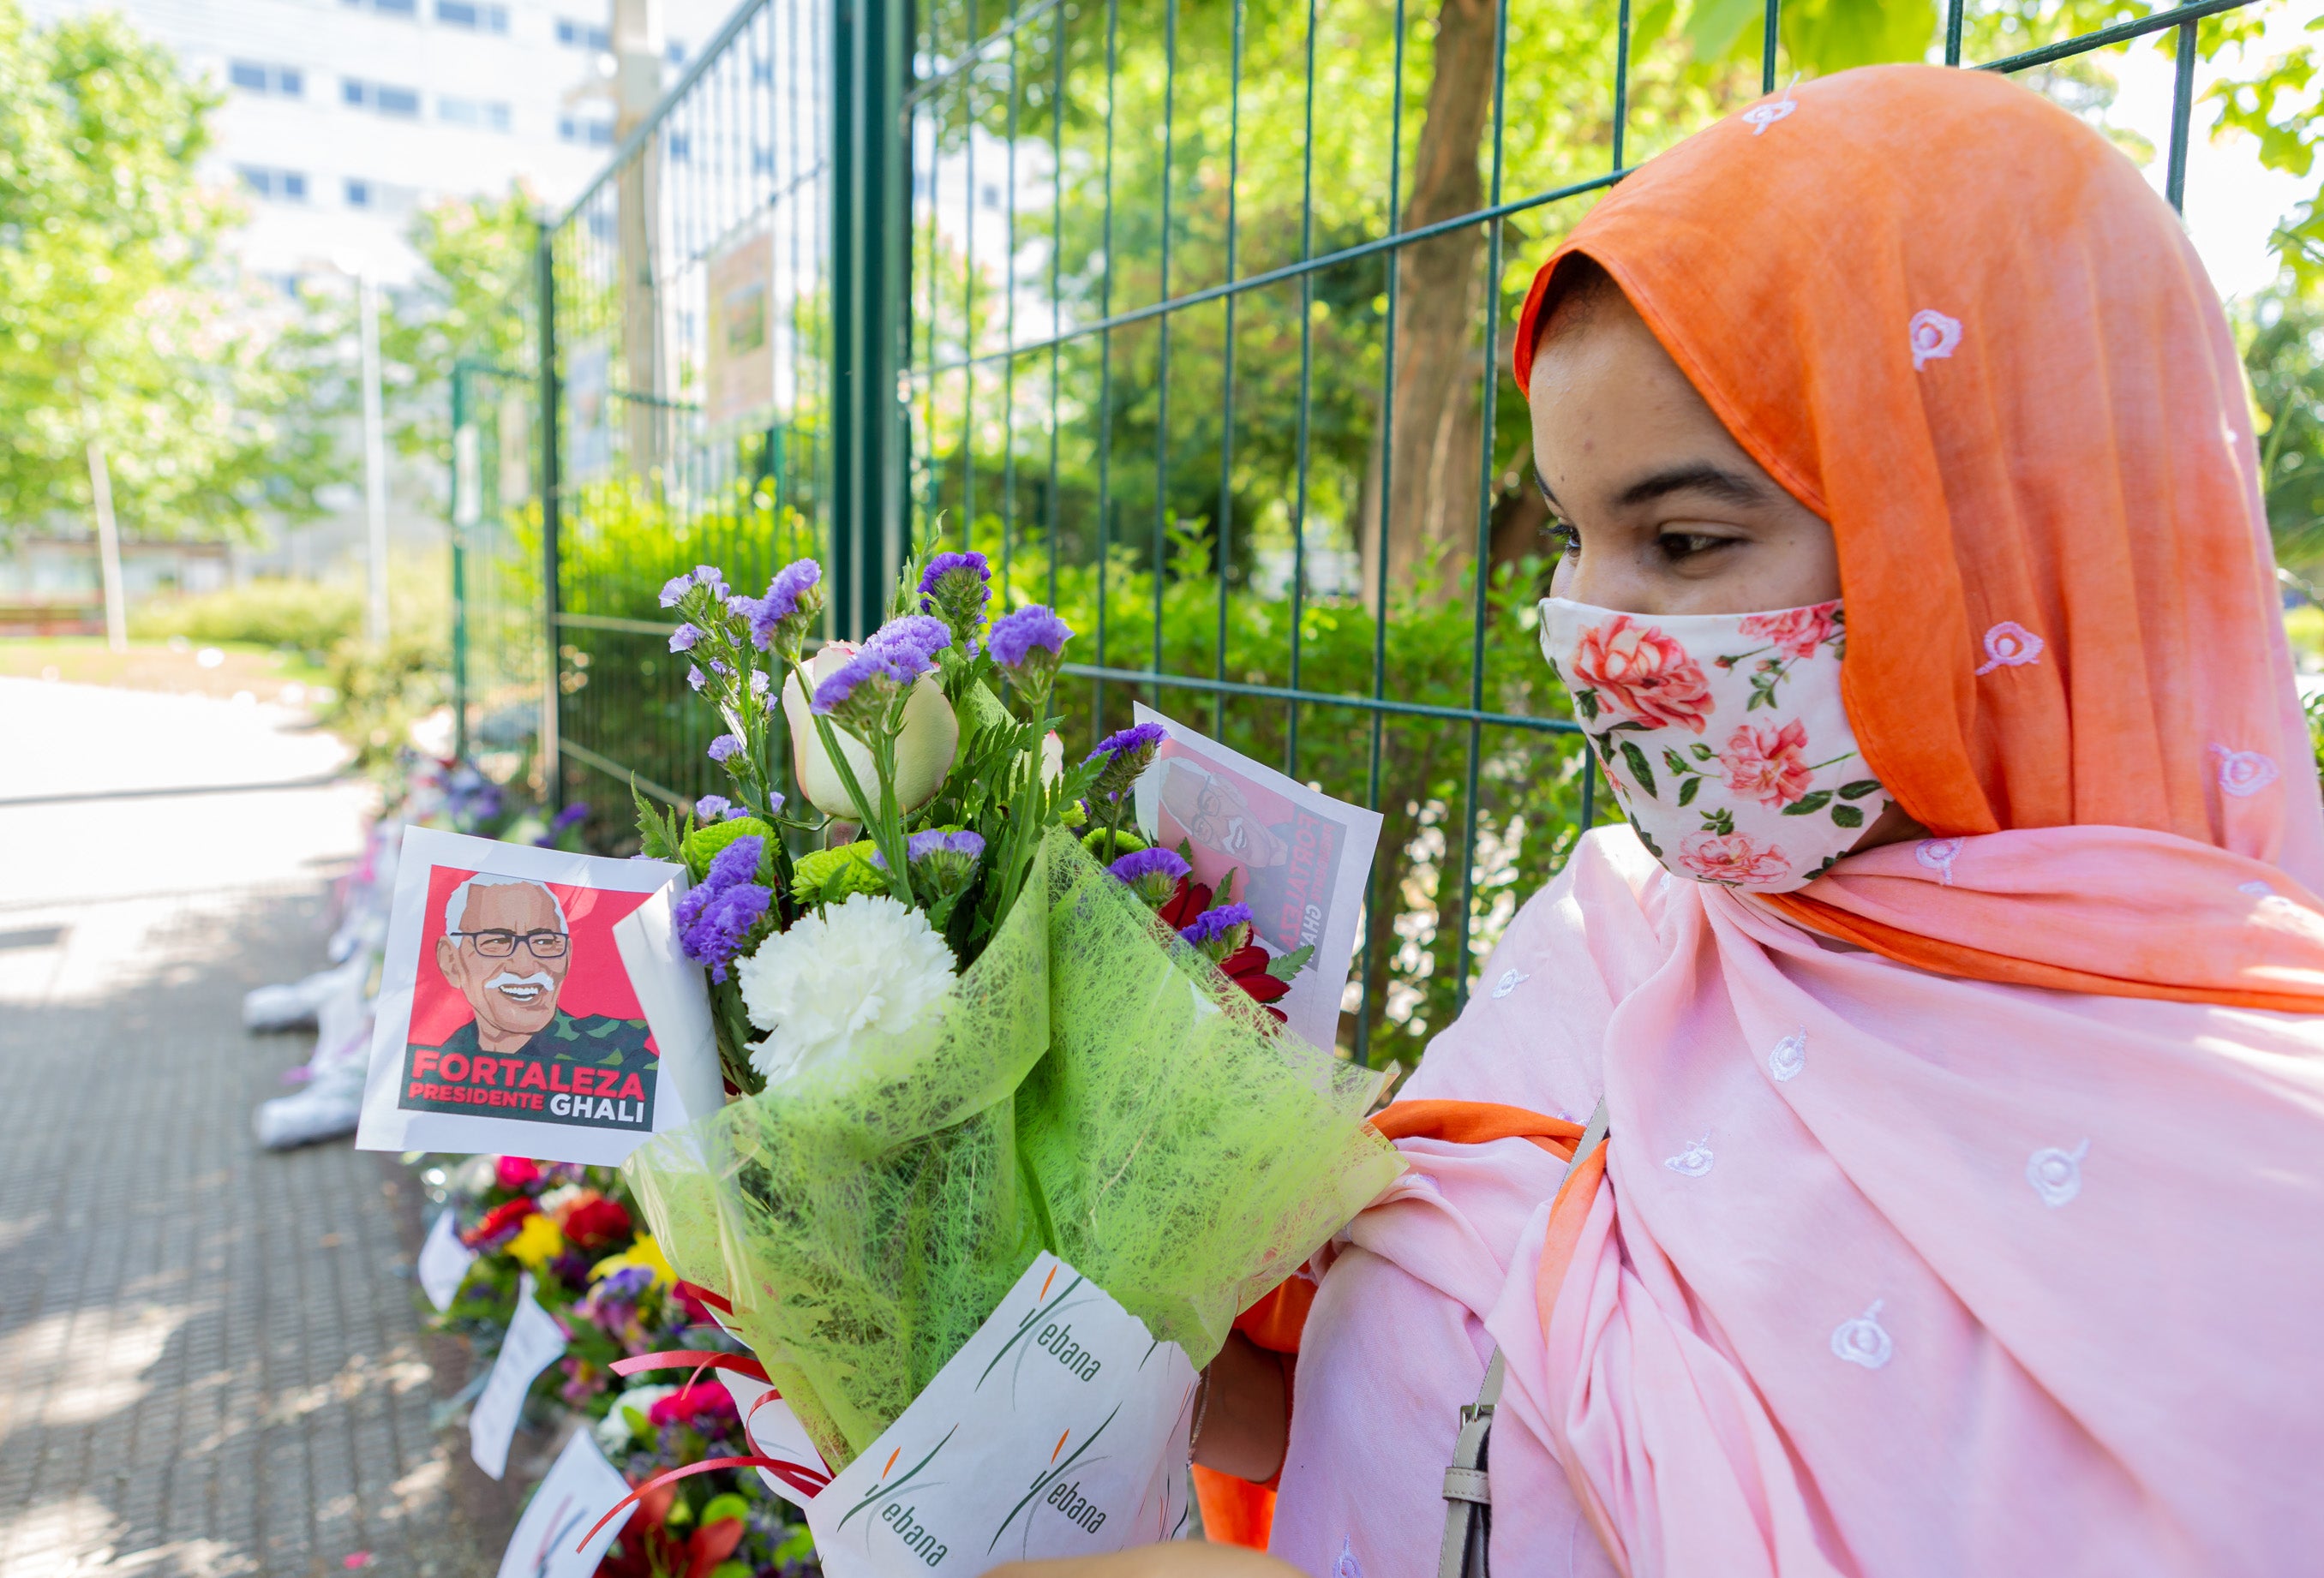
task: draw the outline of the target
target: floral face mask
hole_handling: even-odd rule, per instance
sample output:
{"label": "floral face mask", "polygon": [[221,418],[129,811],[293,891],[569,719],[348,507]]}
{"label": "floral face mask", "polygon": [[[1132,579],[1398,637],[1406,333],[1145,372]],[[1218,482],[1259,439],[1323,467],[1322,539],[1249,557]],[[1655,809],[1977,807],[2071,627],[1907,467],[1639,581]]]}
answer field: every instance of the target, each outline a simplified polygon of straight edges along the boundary
{"label": "floral face mask", "polygon": [[1539,604],[1543,653],[1572,693],[1576,711],[1623,809],[1643,843],[1668,869],[1685,876],[1761,893],[1800,888],[1829,868],[1892,802],[1860,758],[1840,694],[1845,632],[1840,602],[1743,615],[1645,617],[1549,598]]}

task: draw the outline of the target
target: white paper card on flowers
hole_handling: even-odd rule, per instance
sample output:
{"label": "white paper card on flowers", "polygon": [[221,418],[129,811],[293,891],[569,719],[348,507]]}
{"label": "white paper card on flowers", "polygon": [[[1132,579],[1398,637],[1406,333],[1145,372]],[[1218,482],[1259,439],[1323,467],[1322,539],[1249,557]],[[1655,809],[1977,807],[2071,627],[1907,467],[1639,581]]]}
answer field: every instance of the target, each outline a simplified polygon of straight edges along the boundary
{"label": "white paper card on flowers", "polygon": [[475,1257],[475,1252],[460,1242],[455,1211],[447,1206],[437,1218],[418,1257],[415,1269],[418,1280],[435,1308],[440,1312],[448,1308]]}
{"label": "white paper card on flowers", "polygon": [[616,1166],[650,1135],[679,1127],[715,1108],[721,1089],[702,971],[671,946],[669,906],[685,871],[670,862],[610,859],[412,827],[401,845],[356,1143],[359,1149],[509,1154],[589,1165]]}
{"label": "white paper card on flowers", "polygon": [[505,1473],[508,1454],[527,1392],[537,1375],[563,1353],[567,1344],[564,1330],[533,1297],[533,1280],[529,1272],[521,1277],[513,1314],[492,1371],[470,1413],[471,1458],[489,1475],[497,1480]]}
{"label": "white paper card on flowers", "polygon": [[499,1578],[589,1578],[634,1511],[634,1507],[604,1523],[584,1545],[581,1537],[628,1494],[630,1486],[599,1450],[588,1429],[576,1429],[530,1500],[516,1527],[499,1567]]}
{"label": "white paper card on flowers", "polygon": [[798,1472],[798,1483],[788,1481],[762,1467],[757,1471],[768,1490],[803,1507],[811,1497],[810,1484],[829,1480],[828,1470],[808,1435],[787,1401],[773,1393],[771,1384],[727,1370],[716,1372],[745,1423],[752,1449],[768,1459]]}
{"label": "white paper card on flowers", "polygon": [[1158,724],[1169,736],[1133,790],[1139,830],[1164,848],[1191,851],[1194,881],[1216,888],[1233,876],[1232,899],[1250,907],[1254,938],[1276,959],[1312,945],[1315,951],[1277,1004],[1289,1031],[1317,1049],[1334,1047],[1362,906],[1383,819],[1379,813],[1331,798],[1140,703],[1133,707],[1136,722]]}
{"label": "white paper card on flowers", "polygon": [[1153,1338],[1142,1323],[1056,1256],[1043,1252],[983,1325],[884,1434],[806,1507],[823,1568],[833,1578],[896,1578],[936,1571],[975,1574],[1013,1560],[1093,1555],[1184,1536],[1187,1516],[1185,1461],[1195,1374],[1178,1345]]}

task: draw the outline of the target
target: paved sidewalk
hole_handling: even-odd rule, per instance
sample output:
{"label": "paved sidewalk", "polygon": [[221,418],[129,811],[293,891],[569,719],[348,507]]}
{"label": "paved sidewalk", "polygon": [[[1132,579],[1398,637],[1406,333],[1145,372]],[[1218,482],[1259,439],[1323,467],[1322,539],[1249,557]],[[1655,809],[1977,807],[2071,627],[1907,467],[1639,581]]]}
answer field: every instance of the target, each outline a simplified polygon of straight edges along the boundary
{"label": "paved sidewalk", "polygon": [[430,1433],[431,1388],[389,1168],[342,1142],[281,1156],[257,1151],[249,1113],[305,1055],[311,1036],[249,1037],[238,1023],[242,992],[319,967],[328,878],[355,854],[364,791],[330,779],[342,757],[335,742],[268,707],[0,679],[0,1574],[386,1574],[460,1578],[492,1568],[454,1503],[449,1442]]}

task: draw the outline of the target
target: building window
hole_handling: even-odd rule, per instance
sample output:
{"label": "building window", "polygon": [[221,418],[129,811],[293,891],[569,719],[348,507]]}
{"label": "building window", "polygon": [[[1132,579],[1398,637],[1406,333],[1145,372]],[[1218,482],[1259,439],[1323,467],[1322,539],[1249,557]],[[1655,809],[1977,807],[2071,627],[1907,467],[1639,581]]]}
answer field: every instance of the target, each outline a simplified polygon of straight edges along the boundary
{"label": "building window", "polygon": [[385,116],[399,118],[416,118],[420,110],[420,96],[418,90],[346,78],[342,85],[343,103],[351,106],[368,109]]}
{"label": "building window", "polygon": [[257,62],[235,60],[229,62],[227,72],[229,83],[235,88],[257,94],[292,97],[303,96],[303,74],[299,69]]}
{"label": "building window", "polygon": [[556,20],[555,32],[557,41],[561,45],[601,53],[610,51],[610,34],[604,27],[560,17]]}
{"label": "building window", "polygon": [[674,162],[685,162],[690,159],[690,136],[685,133],[669,133],[666,138],[666,147],[669,158]]}
{"label": "building window", "polygon": [[300,172],[261,167],[237,166],[237,173],[245,188],[266,200],[290,203],[305,203],[308,196],[306,177]]}
{"label": "building window", "polygon": [[610,147],[613,142],[613,126],[610,121],[559,117],[558,134],[562,141],[595,147]]}
{"label": "building window", "polygon": [[682,66],[687,57],[686,48],[681,42],[675,41],[666,41],[665,57],[668,63],[673,69]]}
{"label": "building window", "polygon": [[342,185],[346,205],[349,208],[392,217],[409,213],[418,206],[421,194],[415,188],[364,178],[346,178]]}
{"label": "building window", "polygon": [[345,6],[397,17],[416,18],[418,14],[417,0],[341,0]]}
{"label": "building window", "polygon": [[474,0],[436,0],[435,17],[442,24],[503,35],[508,32],[508,10],[504,5],[477,3]]}
{"label": "building window", "polygon": [[510,106],[504,102],[470,100],[447,96],[438,98],[438,115],[440,120],[452,124],[481,127],[500,132],[508,132],[511,123]]}

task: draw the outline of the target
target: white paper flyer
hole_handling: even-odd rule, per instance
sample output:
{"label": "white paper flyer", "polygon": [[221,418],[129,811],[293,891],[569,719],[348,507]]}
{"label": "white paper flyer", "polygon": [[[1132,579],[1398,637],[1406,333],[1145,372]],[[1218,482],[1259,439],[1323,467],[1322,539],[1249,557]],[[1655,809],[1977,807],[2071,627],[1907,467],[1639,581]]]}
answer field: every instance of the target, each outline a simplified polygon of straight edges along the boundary
{"label": "white paper flyer", "polygon": [[471,1457],[488,1475],[497,1480],[504,1475],[511,1443],[521,1418],[523,1401],[535,1377],[565,1352],[567,1338],[555,1319],[533,1298],[531,1275],[521,1276],[514,1311],[493,1366],[470,1412]]}
{"label": "white paper flyer", "polygon": [[633,1514],[633,1508],[604,1524],[584,1545],[580,1537],[627,1495],[631,1487],[605,1458],[587,1429],[578,1429],[574,1434],[532,1497],[517,1525],[500,1565],[498,1578],[592,1578],[609,1546]]}
{"label": "white paper flyer", "polygon": [[937,1572],[975,1575],[1009,1561],[1098,1555],[1183,1537],[1187,1520],[1185,1461],[1195,1374],[1177,1344],[1157,1340],[1112,1298],[1054,1256],[1043,1252],[981,1328],[884,1434],[805,1508],[825,1571],[834,1578],[891,1578]]}

